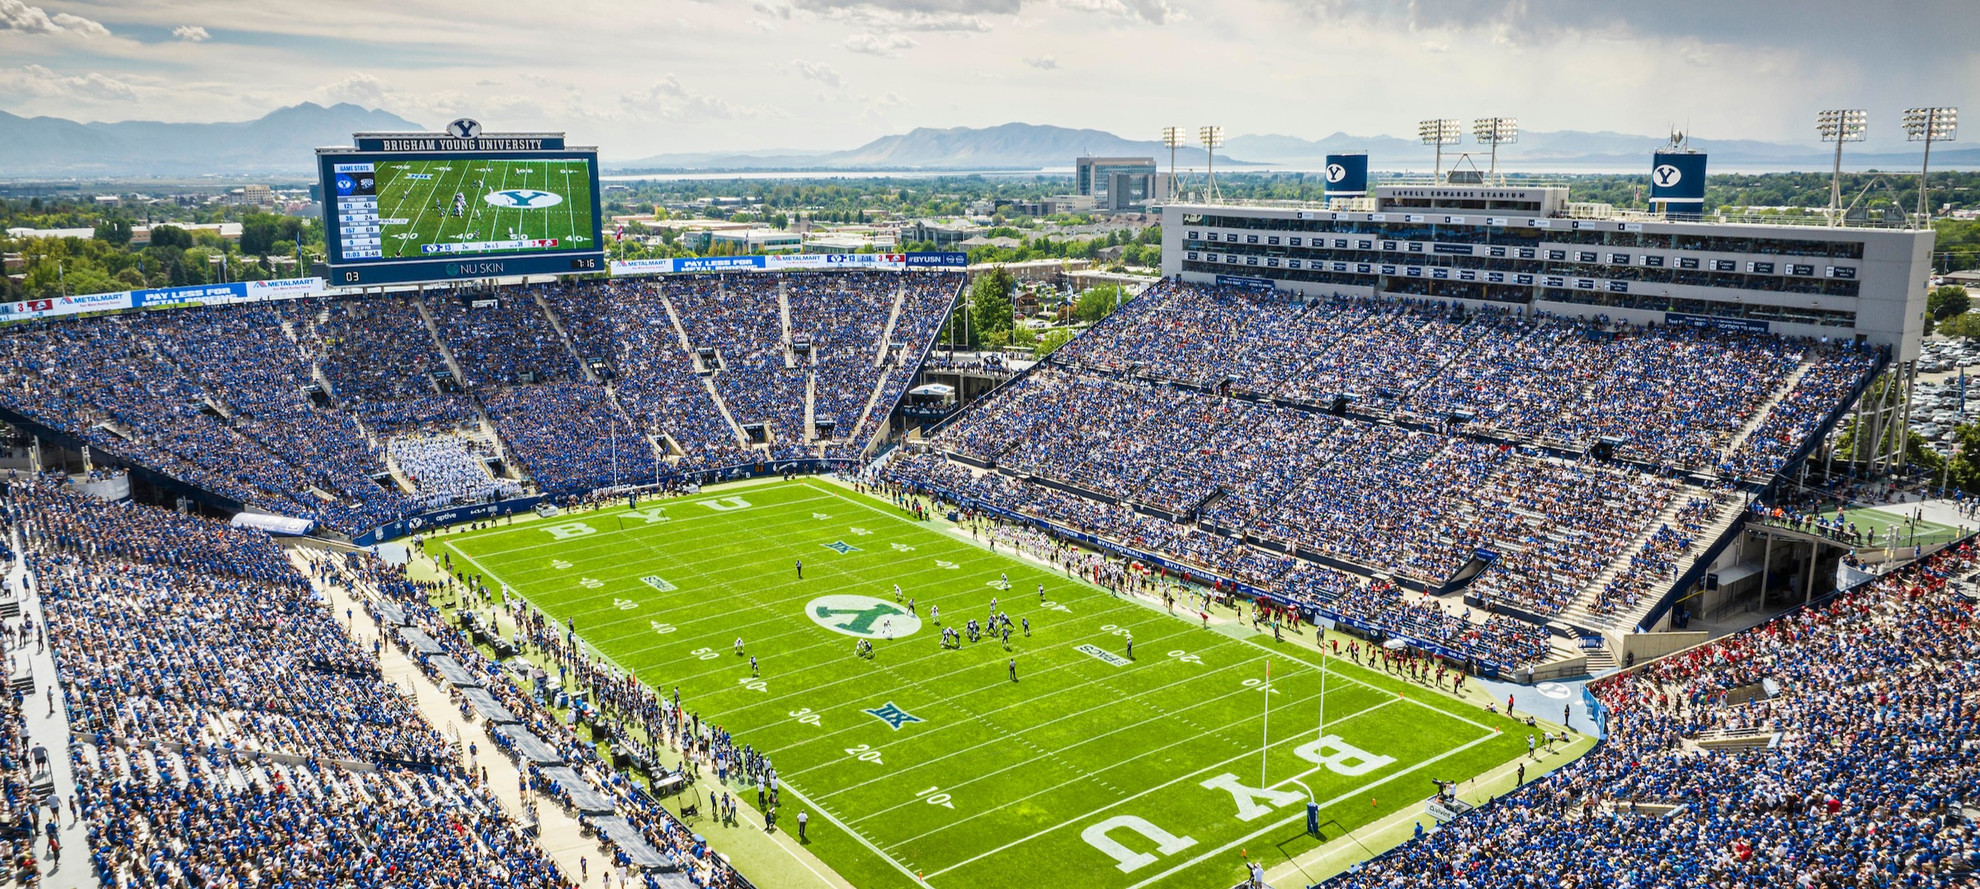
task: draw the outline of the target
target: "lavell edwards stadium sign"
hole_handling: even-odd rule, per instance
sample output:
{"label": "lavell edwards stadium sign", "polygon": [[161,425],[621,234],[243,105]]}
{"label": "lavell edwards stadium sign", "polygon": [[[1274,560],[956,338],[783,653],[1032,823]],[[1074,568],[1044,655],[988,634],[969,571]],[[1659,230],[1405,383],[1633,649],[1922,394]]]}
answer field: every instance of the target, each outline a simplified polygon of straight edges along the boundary
{"label": "lavell edwards stadium sign", "polygon": [[323,278],[292,279],[244,282],[116,292],[0,303],[0,323],[41,319],[88,313],[112,312],[173,306],[190,306],[291,299],[320,295],[327,291]]}

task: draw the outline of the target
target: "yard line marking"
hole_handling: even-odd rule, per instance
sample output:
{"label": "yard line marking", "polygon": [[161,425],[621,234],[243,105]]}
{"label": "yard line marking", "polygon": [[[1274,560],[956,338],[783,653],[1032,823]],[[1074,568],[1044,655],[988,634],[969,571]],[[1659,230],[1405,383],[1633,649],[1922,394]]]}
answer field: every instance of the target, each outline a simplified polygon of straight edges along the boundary
{"label": "yard line marking", "polygon": [[[1235,761],[1257,755],[1264,747],[1252,747],[1216,764],[1188,773],[1125,798],[1114,801],[1083,814],[1067,819],[1012,842],[936,871],[928,876],[937,876],[1030,841],[1044,835],[1081,822],[1115,807],[1206,773],[1222,768]],[[1064,782],[1051,788],[1046,788],[1002,806],[951,823],[900,842],[888,848],[895,848],[958,825],[974,818],[1076,782]],[[1393,704],[1396,699],[1389,699],[1330,723],[1336,725]],[[1294,777],[1302,778],[1326,767],[1317,766]],[[1093,774],[1097,774],[1134,760],[1128,760],[1105,767]]]}
{"label": "yard line marking", "polygon": [[[1048,753],[1055,760],[1063,753],[1100,739],[1150,723],[1166,719],[1175,719],[1177,714],[1199,707],[1220,702],[1252,690],[1248,688],[1241,688],[1216,697],[1198,701],[1174,713],[1159,713],[1155,716],[1119,727],[1104,733],[1087,737],[1073,743],[1061,746]],[[945,791],[952,791],[956,788],[963,787],[1013,769],[1029,766],[1031,762],[1020,762],[1012,765],[972,777],[958,783],[942,785]],[[1013,732],[1007,732],[1008,738],[999,740],[1018,740],[1036,750],[1040,750],[1022,737],[1023,732],[1046,726],[1072,716],[1083,715],[1118,702],[1110,701],[1100,707],[1092,708],[1034,727]],[[872,779],[832,791],[824,796],[829,796],[843,792],[881,780],[897,777],[907,771],[937,762],[947,756],[921,762],[883,778]],[[1168,745],[1144,752],[1131,759],[1120,762],[1114,765],[1125,764],[1182,744],[1203,740],[1202,736],[1186,736]],[[918,798],[868,813],[855,819],[855,824],[919,801]],[[1374,705],[1379,708],[1393,702],[1393,698]],[[1067,784],[1076,783],[1076,779],[1047,789],[1048,791]],[[1083,779],[1093,777],[1101,772],[1092,772],[1082,776]],[[970,747],[948,755],[952,756],[976,747]],[[1104,781],[1098,782],[1111,788],[1113,785]],[[1149,691],[1158,691],[1169,686],[1163,686]],[[1138,698],[1147,691],[1134,696]],[[1189,681],[1193,681],[1199,677],[1192,677]]]}
{"label": "yard line marking", "polygon": [[[1001,730],[1004,736],[956,750],[941,756],[919,762],[900,771],[905,771],[923,767],[959,754],[993,744],[1015,740],[1029,745],[1029,741],[1021,736],[1025,733],[1038,730],[1065,720],[1085,715],[1114,706],[1123,699],[1108,699],[1097,705],[1073,711],[1049,721],[1017,730]],[[977,715],[979,720],[1014,708],[1034,706],[1038,701],[1064,692],[1084,689],[1084,685],[1075,685],[1054,690],[1040,697],[1012,703]],[[1211,673],[1190,675],[1180,680],[1128,695],[1127,698],[1137,698],[1181,684],[1199,681],[1208,677]],[[912,736],[874,745],[876,749],[926,738],[943,728],[950,727],[955,724],[945,724]],[[1181,712],[1204,704],[1216,702],[1252,690],[1242,686],[1238,690],[1192,704]],[[885,778],[875,778],[829,792],[825,796],[832,795]],[[791,772],[792,776],[839,763],[828,761],[812,767]],[[1214,672],[1255,664],[1256,660],[1229,665]],[[1089,738],[1059,749],[1069,749],[1094,739]],[[1155,717],[1132,725],[1140,725],[1163,717]],[[1122,729],[1116,729],[1106,734],[1111,734]]]}
{"label": "yard line marking", "polygon": [[801,805],[816,811],[824,818],[899,871],[910,880],[920,885],[926,885],[924,878],[874,844],[858,832],[853,830],[822,806],[809,799],[790,783],[780,781],[780,787],[789,794]]}
{"label": "yard line marking", "polygon": [[[1127,889],[1141,889],[1166,878],[1179,871],[1195,865],[1285,826],[1303,822],[1305,815],[1303,809],[1299,814],[1267,825],[1252,833],[1234,840],[1132,885]],[[1401,777],[1420,770],[1492,739],[1496,734],[1487,735],[1433,757],[1422,761],[1321,803],[1320,808],[1324,810]],[[1294,777],[1302,778],[1322,768],[1317,767]],[[1281,787],[1290,781],[1280,781],[1271,786]]]}
{"label": "yard line marking", "polygon": [[[1314,664],[1299,655],[1304,653],[1294,648],[1287,656],[1309,667],[1316,669],[1324,669],[1330,674],[1351,682],[1393,694],[1400,694],[1391,690],[1382,688],[1357,677],[1350,676],[1337,672],[1331,668]],[[1478,722],[1462,715],[1439,708],[1428,702],[1412,697],[1405,697],[1405,699],[1419,706],[1448,716],[1487,731],[1495,731],[1494,727]],[[1252,638],[1241,638],[1237,641],[1268,651],[1283,653],[1276,649],[1267,648]],[[1449,697],[1454,701],[1459,700],[1438,689],[1433,689],[1441,696]],[[1362,669],[1373,671],[1372,667],[1363,666],[1357,663]]]}

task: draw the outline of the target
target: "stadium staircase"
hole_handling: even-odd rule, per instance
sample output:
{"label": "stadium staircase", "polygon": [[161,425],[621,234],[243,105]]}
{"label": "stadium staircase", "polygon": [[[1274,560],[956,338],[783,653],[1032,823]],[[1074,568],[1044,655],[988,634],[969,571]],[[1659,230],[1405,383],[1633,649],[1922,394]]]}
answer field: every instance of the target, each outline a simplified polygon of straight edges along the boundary
{"label": "stadium staircase", "polygon": [[[1595,599],[1629,564],[1629,557],[1640,551],[1643,545],[1658,528],[1672,523],[1688,497],[1681,492],[1652,523],[1650,529],[1637,537],[1625,548],[1622,556],[1604,569],[1579,597],[1556,616],[1560,622],[1601,632],[1606,636],[1618,636],[1632,631],[1656,606],[1661,596],[1651,596],[1631,607],[1611,614],[1598,614],[1588,609]],[[1719,504],[1711,520],[1701,532],[1693,536],[1691,549],[1678,562],[1669,581],[1684,576],[1715,541],[1725,534],[1740,517],[1742,506],[1737,501]]]}
{"label": "stadium staircase", "polygon": [[[699,374],[700,381],[718,411],[724,419],[738,443],[747,446],[748,441],[747,437],[714,386],[711,374]],[[663,290],[660,295],[661,302],[677,335],[678,341],[691,366],[695,360],[694,349],[678,313],[671,300]]]}
{"label": "stadium staircase", "polygon": [[[578,367],[584,379],[591,382],[599,382],[599,378],[585,361],[575,342],[556,313],[539,292],[532,291],[532,296],[538,308],[554,330]],[[613,403],[618,404],[615,397]],[[620,408],[622,415],[624,410]]]}
{"label": "stadium staircase", "polygon": [[[893,305],[881,337],[878,342],[875,358],[875,367],[882,367],[886,365],[895,329],[906,300],[907,289],[904,283],[897,283]],[[871,407],[870,402],[868,406],[869,412]]]}
{"label": "stadium staircase", "polygon": [[777,280],[777,293],[785,366],[792,369],[799,367],[792,344],[792,330],[790,306],[785,277],[780,275]]}
{"label": "stadium staircase", "polygon": [[815,409],[816,375],[815,371],[808,369],[805,376],[804,423],[803,439],[809,443],[815,441],[816,437]]}
{"label": "stadium staircase", "polygon": [[1754,415],[1734,436],[1723,450],[1723,454],[1734,454],[1753,435],[1772,413],[1775,408],[1793,392],[1802,380],[1815,366],[1817,356],[1812,350],[1804,353],[1799,363],[1783,385],[1779,387]]}
{"label": "stadium staircase", "polygon": [[436,319],[422,298],[415,297],[410,303],[422,320],[436,349],[463,392],[469,392],[469,387],[466,375],[445,341],[444,337],[438,327]]}

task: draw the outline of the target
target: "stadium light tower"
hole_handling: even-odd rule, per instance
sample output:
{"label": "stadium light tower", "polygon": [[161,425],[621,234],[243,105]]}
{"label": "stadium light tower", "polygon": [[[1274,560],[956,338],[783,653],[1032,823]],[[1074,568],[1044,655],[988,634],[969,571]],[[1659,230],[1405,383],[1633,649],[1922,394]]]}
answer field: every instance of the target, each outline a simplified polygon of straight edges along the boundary
{"label": "stadium light tower", "polygon": [[1830,210],[1830,225],[1839,224],[1841,215],[1840,162],[1844,143],[1864,141],[1867,115],[1863,109],[1831,109],[1818,112],[1818,133],[1823,142],[1835,142],[1836,148],[1832,179]]}
{"label": "stadium light tower", "polygon": [[1925,143],[1919,186],[1918,215],[1922,224],[1929,224],[1930,206],[1927,199],[1927,182],[1931,144],[1936,141],[1956,141],[1957,109],[1953,107],[1919,107],[1906,110],[1903,115],[1903,127],[1909,141]]}
{"label": "stadium light tower", "polygon": [[1184,143],[1186,131],[1182,127],[1168,126],[1162,129],[1162,142],[1171,152],[1167,193],[1167,199],[1172,201],[1176,199],[1177,180],[1176,175],[1176,152]]}
{"label": "stadium light tower", "polygon": [[1200,142],[1206,149],[1208,156],[1206,165],[1207,179],[1207,198],[1214,201],[1216,197],[1214,175],[1214,152],[1217,147],[1221,147],[1224,143],[1224,134],[1221,126],[1204,126],[1199,129]]}
{"label": "stadium light tower", "polygon": [[1441,150],[1444,145],[1458,144],[1462,135],[1461,121],[1453,119],[1433,119],[1421,121],[1419,125],[1419,134],[1422,144],[1435,145],[1435,163],[1433,169],[1433,178],[1441,182]]}
{"label": "stadium light tower", "polygon": [[1492,117],[1473,120],[1473,133],[1475,141],[1490,144],[1490,166],[1489,177],[1496,177],[1496,150],[1498,145],[1518,142],[1518,124],[1516,118],[1504,117]]}

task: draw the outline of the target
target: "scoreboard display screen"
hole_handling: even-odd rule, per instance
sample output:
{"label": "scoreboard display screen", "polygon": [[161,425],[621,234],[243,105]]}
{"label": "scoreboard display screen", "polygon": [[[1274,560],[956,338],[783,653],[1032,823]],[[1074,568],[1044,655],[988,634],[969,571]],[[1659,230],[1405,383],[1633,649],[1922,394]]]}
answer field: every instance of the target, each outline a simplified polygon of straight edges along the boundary
{"label": "scoreboard display screen", "polygon": [[329,151],[319,153],[330,283],[340,287],[537,274],[582,273],[604,270],[596,151],[575,150],[550,152],[397,152]]}

